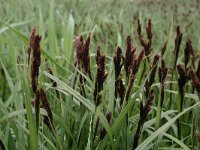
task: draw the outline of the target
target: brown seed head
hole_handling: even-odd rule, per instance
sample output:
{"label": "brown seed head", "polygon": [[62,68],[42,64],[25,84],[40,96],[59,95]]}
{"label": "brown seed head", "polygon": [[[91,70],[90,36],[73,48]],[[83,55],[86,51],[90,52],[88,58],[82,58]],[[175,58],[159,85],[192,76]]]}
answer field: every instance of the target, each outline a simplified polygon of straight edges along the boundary
{"label": "brown seed head", "polygon": [[117,47],[117,51],[115,56],[113,58],[115,69],[115,79],[117,79],[119,77],[121,70],[122,67],[121,60],[122,51],[120,47]]}
{"label": "brown seed head", "polygon": [[142,33],[141,28],[141,24],[139,19],[138,18],[137,25],[137,30],[138,36],[141,36],[141,31]]}
{"label": "brown seed head", "polygon": [[175,45],[175,51],[174,49],[175,55],[175,59],[174,67],[175,69],[176,65],[178,58],[180,47],[182,39],[182,33],[180,31],[180,26],[177,26],[176,31]]}

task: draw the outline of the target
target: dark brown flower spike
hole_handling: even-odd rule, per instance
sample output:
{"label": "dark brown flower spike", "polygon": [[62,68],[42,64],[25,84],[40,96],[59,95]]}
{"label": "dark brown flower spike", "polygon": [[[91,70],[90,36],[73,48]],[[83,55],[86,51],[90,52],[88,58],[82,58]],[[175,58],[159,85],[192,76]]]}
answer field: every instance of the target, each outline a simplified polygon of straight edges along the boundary
{"label": "dark brown flower spike", "polygon": [[149,77],[149,81],[148,79],[147,82],[145,84],[146,96],[150,95],[149,94],[150,89],[154,81],[155,76],[157,68],[158,61],[160,57],[159,55],[155,55],[153,61],[151,65],[151,72]]}
{"label": "dark brown flower spike", "polygon": [[164,100],[164,95],[165,81],[165,77],[166,79],[168,69],[165,65],[165,62],[162,58],[161,63],[161,67],[159,67],[158,71],[160,83],[161,83],[161,88],[160,103],[160,107],[162,108]]}
{"label": "dark brown flower spike", "polygon": [[130,74],[129,75],[129,79],[125,94],[125,101],[128,101],[129,97],[129,96],[131,92],[132,87],[135,80],[135,77],[139,69],[139,67],[141,63],[142,59],[143,61],[144,54],[144,50],[142,50],[139,55],[138,58],[134,58],[132,65],[130,70],[131,70]]}
{"label": "dark brown flower spike", "polygon": [[152,70],[150,74],[149,83],[151,86],[153,84],[156,72],[157,66],[160,56],[159,55],[155,55],[153,61],[152,65],[151,66],[151,70]]}
{"label": "dark brown flower spike", "polygon": [[135,58],[135,53],[136,49],[131,43],[131,37],[129,36],[127,36],[127,46],[125,56],[124,63],[124,67],[126,72],[126,76],[128,77],[130,73],[130,68],[132,65],[133,61]]}
{"label": "dark brown flower spike", "polygon": [[166,41],[161,49],[161,56],[163,56],[166,50],[167,46],[167,41]]}
{"label": "dark brown flower spike", "polygon": [[115,97],[116,99],[118,95],[120,99],[120,104],[121,106],[124,99],[125,95],[125,87],[124,87],[122,79],[117,79],[115,82]]}
{"label": "dark brown flower spike", "polygon": [[37,85],[39,73],[39,68],[41,61],[41,59],[40,54],[41,56],[40,46],[41,36],[39,35],[35,35],[36,30],[37,29],[33,28],[30,39],[30,46],[28,52],[29,58],[27,59],[30,59],[30,54],[32,50],[32,56],[31,73],[31,83],[33,92],[35,93],[37,89]]}
{"label": "dark brown flower spike", "polygon": [[82,55],[83,43],[84,43],[82,35],[80,37],[76,37],[75,42],[74,40],[74,44],[76,51],[76,63],[78,67],[78,69],[82,69],[81,68]]}
{"label": "dark brown flower spike", "polygon": [[137,59],[136,57],[133,61],[133,64],[131,70],[132,68],[131,72],[132,71],[131,73],[134,75],[136,75],[136,74],[138,71],[140,65],[144,57],[145,50],[144,52],[143,48],[139,55]]}
{"label": "dark brown flower spike", "polygon": [[139,39],[142,46],[143,47],[145,52],[145,56],[148,56],[152,50],[151,46],[151,42],[149,40],[147,41],[144,40],[143,36],[139,36]]}
{"label": "dark brown flower spike", "polygon": [[138,145],[139,139],[143,125],[145,121],[147,118],[149,112],[150,112],[154,97],[153,95],[153,91],[150,91],[149,94],[146,104],[143,107],[143,103],[141,101],[140,106],[140,117],[137,127],[136,132],[134,136],[134,140],[132,148],[134,150]]}
{"label": "dark brown flower spike", "polygon": [[141,28],[141,24],[139,18],[137,21],[137,32],[138,36],[141,36],[141,32],[142,32]]}
{"label": "dark brown flower spike", "polygon": [[84,42],[82,54],[82,60],[83,66],[82,66],[84,70],[86,75],[90,75],[89,76],[91,80],[90,64],[90,57],[89,53],[90,39],[90,34],[89,34],[85,42]]}
{"label": "dark brown flower spike", "polygon": [[143,48],[145,52],[145,56],[147,56],[151,53],[152,49],[151,47],[153,34],[152,31],[152,26],[151,21],[149,18],[148,23],[146,28],[146,32],[147,40],[145,40],[143,36],[140,34],[138,37],[139,40],[141,45],[142,45]]}
{"label": "dark brown flower spike", "polygon": [[31,50],[32,49],[34,44],[35,38],[36,27],[33,27],[32,32],[31,31],[29,42],[30,40],[28,50],[28,66],[30,62],[30,58]]}
{"label": "dark brown flower spike", "polygon": [[48,118],[51,124],[53,124],[53,117],[49,102],[48,101],[48,97],[47,99],[46,93],[42,87],[39,91],[40,93],[40,98],[44,108],[46,110]]}
{"label": "dark brown flower spike", "polygon": [[200,81],[197,76],[194,70],[193,69],[189,69],[189,74],[192,80],[193,85],[197,92],[198,92],[198,96],[200,97]]}
{"label": "dark brown flower spike", "polygon": [[151,42],[153,34],[152,32],[152,28],[151,19],[149,19],[148,22],[148,24],[146,28],[146,32],[148,40]]}
{"label": "dark brown flower spike", "polygon": [[117,47],[117,51],[115,56],[113,58],[115,70],[115,78],[116,80],[119,76],[121,71],[122,65],[121,61],[122,51],[120,47]]}
{"label": "dark brown flower spike", "polygon": [[105,62],[105,55],[104,55],[100,53],[100,49],[98,46],[97,51],[96,59],[97,63],[96,61],[97,65],[97,70],[95,83],[95,87],[93,95],[94,99],[94,101],[98,107],[99,103],[100,105],[101,99],[101,95],[100,93],[103,89],[103,84],[106,79],[108,75],[107,71],[106,73]]}
{"label": "dark brown flower spike", "polygon": [[182,33],[180,31],[180,26],[177,26],[176,31],[175,45],[174,54],[175,52],[175,56],[174,69],[176,66],[177,62],[180,49],[180,47],[182,39]]}
{"label": "dark brown flower spike", "polygon": [[90,39],[90,33],[85,41],[84,42],[82,35],[76,38],[74,44],[76,51],[76,63],[78,67],[78,69],[82,69],[84,73],[90,77],[91,79],[90,64],[90,57],[89,53]]}
{"label": "dark brown flower spike", "polygon": [[161,61],[161,68],[160,66],[158,70],[159,78],[159,79],[161,83],[164,83],[165,77],[166,79],[168,68],[165,66],[165,62],[163,58]]}
{"label": "dark brown flower spike", "polygon": [[180,63],[178,66],[177,64],[177,70],[179,74],[179,83],[180,85],[178,86],[184,87],[186,83],[187,79],[187,75],[185,69],[184,70],[183,66],[180,65]]}
{"label": "dark brown flower spike", "polygon": [[[83,71],[84,74],[88,76],[92,81],[92,78],[90,68],[90,57],[89,53],[90,39],[90,32],[86,40],[84,42],[82,35],[76,38],[74,42],[74,44],[76,51],[76,63],[75,61],[76,66],[79,70]],[[86,81],[84,77],[83,77],[80,73],[79,78],[80,94],[84,96],[85,98],[86,96],[85,81]]]}
{"label": "dark brown flower spike", "polygon": [[189,38],[187,42],[186,41],[186,46],[184,50],[185,64],[185,70],[187,70],[187,66],[190,58],[190,55],[192,51],[192,46],[191,41]]}
{"label": "dark brown flower spike", "polygon": [[178,86],[180,98],[180,102],[179,100],[180,103],[179,112],[183,111],[182,110],[184,99],[184,88],[186,84],[188,78],[187,77],[186,71],[185,70],[183,66],[179,65],[177,65],[177,69],[179,74],[178,82]]}

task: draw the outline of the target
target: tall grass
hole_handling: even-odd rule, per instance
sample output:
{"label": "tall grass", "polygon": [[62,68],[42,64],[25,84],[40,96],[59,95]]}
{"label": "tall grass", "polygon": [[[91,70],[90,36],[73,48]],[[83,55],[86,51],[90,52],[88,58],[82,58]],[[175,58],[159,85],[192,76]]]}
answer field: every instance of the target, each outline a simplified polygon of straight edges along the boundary
{"label": "tall grass", "polygon": [[198,37],[200,31],[198,27],[199,11],[199,3],[184,1],[175,2],[155,1],[124,1],[96,2],[88,0],[87,2],[79,1],[44,1],[22,1],[20,6],[16,7],[17,2],[9,0],[2,3],[0,11],[1,16],[0,23],[0,67],[1,71],[0,82],[0,149],[30,149],[34,150],[41,149],[123,149],[199,149],[199,132],[200,128],[199,123],[200,69],[200,63],[198,47],[199,42]]}

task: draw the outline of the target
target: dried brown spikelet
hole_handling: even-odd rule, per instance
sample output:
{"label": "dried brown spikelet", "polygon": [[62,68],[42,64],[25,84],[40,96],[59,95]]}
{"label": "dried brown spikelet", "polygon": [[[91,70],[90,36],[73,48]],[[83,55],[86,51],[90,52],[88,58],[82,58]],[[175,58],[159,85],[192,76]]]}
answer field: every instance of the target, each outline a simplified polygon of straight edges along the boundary
{"label": "dried brown spikelet", "polygon": [[161,49],[161,56],[163,56],[166,50],[167,46],[167,41],[166,41]]}
{"label": "dried brown spikelet", "polygon": [[159,78],[160,82],[163,83],[164,83],[164,81],[167,75],[168,68],[166,67],[165,66],[165,62],[163,58],[161,61],[161,68],[160,66],[158,70]]}
{"label": "dried brown spikelet", "polygon": [[177,64],[177,70],[179,74],[179,76],[180,76],[178,80],[179,86],[180,87],[184,87],[186,83],[187,79],[187,75],[185,69],[184,70],[183,66],[180,65],[180,63],[178,66]]}
{"label": "dried brown spikelet", "polygon": [[46,116],[44,116],[43,119],[44,124],[46,124],[50,131],[53,133],[54,129],[55,130],[53,125],[52,122],[50,122],[49,118]]}
{"label": "dried brown spikelet", "polygon": [[137,21],[137,32],[138,36],[141,36],[141,32],[142,32],[141,28],[141,24],[139,18]]}
{"label": "dried brown spikelet", "polygon": [[117,79],[115,83],[115,97],[119,96],[120,98],[120,105],[122,105],[125,95],[125,87],[124,87],[122,79]]}
{"label": "dried brown spikelet", "polygon": [[113,58],[115,70],[115,78],[116,80],[119,76],[121,71],[122,66],[121,61],[122,51],[120,47],[117,47],[117,51],[115,56]]}
{"label": "dried brown spikelet", "polygon": [[194,70],[193,69],[189,69],[189,74],[192,80],[193,85],[197,92],[198,92],[198,96],[200,97],[200,82]]}
{"label": "dried brown spikelet", "polygon": [[158,54],[154,56],[153,62],[151,66],[151,70],[152,70],[150,74],[149,84],[152,85],[155,77],[157,67],[158,61],[160,57]]}
{"label": "dried brown spikelet", "polygon": [[96,59],[97,63],[96,61],[97,65],[97,70],[95,84],[95,88],[93,93],[94,101],[98,107],[99,103],[100,104],[101,97],[100,93],[102,89],[103,91],[103,84],[106,79],[108,75],[107,71],[106,73],[105,62],[105,55],[103,55],[100,53],[100,49],[98,46],[97,51]]}
{"label": "dried brown spikelet", "polygon": [[174,54],[175,52],[175,59],[174,67],[175,69],[176,65],[177,62],[180,49],[180,47],[182,39],[182,33],[180,31],[180,26],[177,26],[176,31],[175,45]]}
{"label": "dried brown spikelet", "polygon": [[105,55],[103,55],[98,59],[98,63],[97,76],[98,86],[99,84],[100,89],[102,89],[103,85],[103,83],[107,77],[108,74],[107,73],[105,69]]}
{"label": "dried brown spikelet", "polygon": [[95,60],[96,58],[96,63],[98,63],[98,58],[100,58],[101,54],[100,46],[98,46],[96,51],[96,55]]}
{"label": "dried brown spikelet", "polygon": [[34,44],[35,38],[36,27],[33,27],[32,29],[32,33],[31,31],[29,42],[30,40],[28,50],[28,66],[30,62],[30,58],[31,50],[32,49]]}
{"label": "dried brown spikelet", "polygon": [[143,49],[142,50],[139,55],[137,59],[136,58],[134,59],[133,64],[131,70],[132,68],[131,72],[132,71],[131,73],[135,75],[136,75],[136,74],[138,71],[140,65],[144,57],[144,53],[145,53]]}
{"label": "dried brown spikelet", "polygon": [[142,128],[145,121],[147,117],[149,112],[150,112],[154,97],[153,95],[153,91],[150,91],[149,94],[147,101],[144,107],[142,101],[140,104],[140,117],[136,131],[135,135],[134,136],[134,140],[132,148],[134,150],[138,145],[140,134]]}
{"label": "dried brown spikelet", "polygon": [[187,65],[189,61],[191,52],[192,52],[192,48],[191,41],[189,38],[187,42],[186,41],[186,46],[184,50],[185,62],[185,68],[187,71]]}
{"label": "dried brown spikelet", "polygon": [[148,80],[146,81],[145,86],[145,93],[147,97],[148,95],[152,84],[153,84],[156,73],[157,67],[157,63],[160,57],[159,55],[155,55],[153,61],[151,65],[151,72]]}
{"label": "dried brown spikelet", "polygon": [[141,117],[142,115],[141,119],[143,123],[145,121],[148,114],[150,112],[154,97],[152,89],[149,93],[147,101],[144,107],[143,108],[143,112],[142,110],[141,114],[142,112]]}
{"label": "dried brown spikelet", "polygon": [[161,108],[162,108],[164,100],[164,85],[165,87],[164,81],[165,83],[165,77],[166,79],[168,69],[165,65],[165,62],[163,58],[161,61],[161,67],[159,67],[158,72],[159,78],[161,85],[161,89],[160,102],[161,100],[160,104]]}
{"label": "dried brown spikelet", "polygon": [[89,53],[90,39],[90,34],[89,34],[85,42],[84,42],[82,54],[82,58],[83,68],[85,72],[85,74],[88,74],[91,78],[90,67],[90,57]]}
{"label": "dried brown spikelet", "polygon": [[35,27],[32,32],[30,44],[30,46],[33,46],[31,47],[30,47],[32,51],[32,57],[31,72],[31,83],[33,92],[35,93],[37,89],[37,85],[39,73],[39,67],[41,62],[41,58],[40,54],[41,56],[40,46],[41,36],[39,35],[35,35]]}
{"label": "dried brown spikelet", "polygon": [[46,93],[42,87],[40,90],[40,96],[42,104],[47,113],[47,115],[49,119],[51,124],[53,124],[53,117],[49,102],[48,101],[48,97],[47,99]]}
{"label": "dried brown spikelet", "polygon": [[139,36],[139,38],[140,42],[144,49],[145,53],[146,57],[147,56],[151,53],[152,49],[151,46],[151,42],[149,40],[146,42],[143,37],[144,36]]}
{"label": "dried brown spikelet", "polygon": [[81,65],[82,54],[83,44],[84,41],[83,40],[82,34],[80,37],[76,37],[74,43],[74,44],[76,51],[76,62],[78,66],[78,69],[80,69]]}
{"label": "dried brown spikelet", "polygon": [[148,40],[151,42],[153,34],[152,32],[152,28],[151,19],[149,19],[148,22],[148,24],[146,28],[146,32]]}
{"label": "dried brown spikelet", "polygon": [[126,72],[126,76],[128,76],[130,72],[130,68],[134,59],[135,59],[135,54],[136,48],[135,47],[131,45],[131,37],[129,36],[127,36],[127,46],[125,56],[124,63],[124,67]]}

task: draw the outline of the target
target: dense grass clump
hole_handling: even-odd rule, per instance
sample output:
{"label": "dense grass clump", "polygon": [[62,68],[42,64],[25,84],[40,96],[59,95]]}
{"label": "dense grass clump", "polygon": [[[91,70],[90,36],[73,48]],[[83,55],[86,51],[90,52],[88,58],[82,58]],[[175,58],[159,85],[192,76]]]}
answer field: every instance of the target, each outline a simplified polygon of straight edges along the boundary
{"label": "dense grass clump", "polygon": [[1,71],[0,86],[0,149],[4,150],[27,149],[35,150],[40,149],[52,149],[56,150],[75,149],[135,149],[139,150],[154,149],[200,149],[200,120],[199,116],[200,80],[199,33],[198,23],[199,15],[199,2],[189,2],[184,0],[179,2],[151,1],[112,1],[106,2],[80,1],[71,1],[65,2],[61,0],[56,3],[52,0],[48,8],[43,6],[48,2],[24,2],[19,9],[14,7],[17,15],[13,17],[8,10],[15,4],[3,1],[1,13],[6,17],[0,19],[0,67]]}

